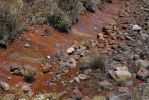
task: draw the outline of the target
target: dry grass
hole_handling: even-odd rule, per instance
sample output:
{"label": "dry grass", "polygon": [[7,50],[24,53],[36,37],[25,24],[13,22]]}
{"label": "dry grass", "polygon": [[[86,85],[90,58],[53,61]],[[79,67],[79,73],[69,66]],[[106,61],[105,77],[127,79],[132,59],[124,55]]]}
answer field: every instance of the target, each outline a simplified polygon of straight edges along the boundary
{"label": "dry grass", "polygon": [[99,53],[99,52],[95,50],[96,51],[93,51],[88,55],[82,58],[80,62],[81,62],[81,68],[82,70],[90,68],[93,69],[100,69],[104,71],[105,71],[105,56],[104,55]]}

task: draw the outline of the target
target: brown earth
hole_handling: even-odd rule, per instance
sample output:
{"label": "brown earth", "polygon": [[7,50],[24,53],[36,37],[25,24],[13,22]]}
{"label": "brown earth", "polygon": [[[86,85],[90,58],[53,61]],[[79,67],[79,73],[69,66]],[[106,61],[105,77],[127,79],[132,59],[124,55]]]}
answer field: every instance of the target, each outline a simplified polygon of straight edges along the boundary
{"label": "brown earth", "polygon": [[[15,40],[14,42],[10,44],[6,50],[1,50],[0,53],[0,80],[4,80],[12,86],[16,86],[15,85],[21,82],[23,82],[23,78],[19,76],[12,75],[9,70],[8,66],[11,64],[15,63],[23,65],[28,65],[36,69],[37,73],[35,81],[31,84],[31,88],[32,88],[34,92],[46,91],[49,92],[59,92],[63,91],[66,87],[64,87],[60,84],[54,87],[49,87],[48,85],[48,81],[52,80],[53,76],[58,72],[58,65],[56,64],[52,64],[53,67],[51,73],[45,74],[43,74],[41,70],[41,66],[40,66],[42,62],[46,61],[46,56],[50,55],[51,56],[52,56],[53,61],[57,61],[55,59],[55,55],[57,51],[64,50],[64,51],[68,48],[75,42],[79,42],[83,40],[90,39],[96,39],[96,35],[100,32],[103,26],[109,23],[113,23],[116,20],[118,23],[119,19],[118,15],[120,10],[124,7],[125,1],[126,0],[115,0],[114,3],[106,4],[105,5],[102,11],[97,9],[96,13],[92,13],[86,12],[80,17],[80,22],[73,26],[71,30],[68,34],[58,32],[52,28],[50,28],[50,35],[48,36],[42,36],[43,31],[48,27],[47,25],[39,26],[34,26],[35,28],[35,32],[31,32],[31,31],[23,33],[23,35]],[[78,71],[78,67],[76,69],[69,71],[68,75],[65,76],[66,79],[70,79],[74,77]],[[95,94],[93,93],[99,94],[94,91],[93,89],[91,93],[90,89],[85,88],[81,90],[83,94],[88,94],[90,93]],[[31,48],[26,48],[25,49],[24,44],[27,40],[31,44]],[[6,93],[6,92],[0,90],[0,95],[2,95]],[[95,81],[96,81],[93,77],[92,79],[91,77],[90,82]],[[12,77],[11,81],[6,77]],[[16,87],[13,91],[8,91],[11,93],[17,89]],[[108,92],[104,92],[101,94],[105,94]],[[75,87],[76,84],[71,85]]]}

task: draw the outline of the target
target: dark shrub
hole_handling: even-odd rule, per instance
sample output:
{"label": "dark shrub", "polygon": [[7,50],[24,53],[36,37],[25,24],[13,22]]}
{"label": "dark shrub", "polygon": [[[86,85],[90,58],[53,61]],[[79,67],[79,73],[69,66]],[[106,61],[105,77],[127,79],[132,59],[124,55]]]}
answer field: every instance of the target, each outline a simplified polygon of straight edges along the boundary
{"label": "dark shrub", "polygon": [[83,4],[87,11],[89,11],[93,13],[95,13],[95,6],[93,0],[84,0],[83,3]]}

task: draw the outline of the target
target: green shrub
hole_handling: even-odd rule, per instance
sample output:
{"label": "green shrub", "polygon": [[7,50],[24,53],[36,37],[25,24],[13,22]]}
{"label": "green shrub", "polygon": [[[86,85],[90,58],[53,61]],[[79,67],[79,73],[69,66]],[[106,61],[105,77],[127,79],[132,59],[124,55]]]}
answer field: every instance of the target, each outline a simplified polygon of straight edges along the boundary
{"label": "green shrub", "polygon": [[15,37],[25,29],[24,24],[19,15],[15,14],[13,10],[14,9],[11,9],[8,5],[7,7],[7,3],[1,2],[0,1],[1,6],[0,7],[0,36],[1,46],[2,44],[2,43],[6,45],[6,42],[9,40],[15,39],[13,38]]}
{"label": "green shrub", "polygon": [[69,30],[71,26],[71,23],[70,19],[65,12],[61,11],[62,10],[58,10],[54,12],[53,15],[49,16],[48,19],[49,24],[63,32],[68,32],[68,30]]}
{"label": "green shrub", "polygon": [[79,19],[79,16],[83,10],[83,6],[81,2],[78,0],[59,0],[58,3],[58,7],[64,11],[66,14],[67,12],[67,14],[70,18],[72,22],[72,23],[76,23]]}
{"label": "green shrub", "polygon": [[24,80],[28,82],[33,81],[35,77],[36,73],[36,71],[34,69],[24,68],[23,68],[22,72],[23,70],[22,75],[24,76]]}

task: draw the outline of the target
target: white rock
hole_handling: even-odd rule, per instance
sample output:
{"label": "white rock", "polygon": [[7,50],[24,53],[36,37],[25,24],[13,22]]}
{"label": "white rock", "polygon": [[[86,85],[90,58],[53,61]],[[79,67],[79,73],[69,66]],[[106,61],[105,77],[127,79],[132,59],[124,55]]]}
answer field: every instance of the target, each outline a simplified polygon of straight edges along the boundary
{"label": "white rock", "polygon": [[133,24],[132,30],[135,31],[141,31],[141,27],[139,25],[135,24],[134,26]]}
{"label": "white rock", "polygon": [[71,47],[67,49],[67,53],[70,54],[71,54],[76,50],[72,47]]}
{"label": "white rock", "polygon": [[88,75],[84,74],[79,74],[78,77],[79,79],[84,80],[88,79],[90,77]]}
{"label": "white rock", "polygon": [[116,67],[116,70],[119,71],[128,71],[128,68],[125,66],[121,67]]}
{"label": "white rock", "polygon": [[116,76],[120,79],[124,78],[125,79],[131,79],[132,77],[131,73],[127,71],[117,70],[119,71],[115,71]]}
{"label": "white rock", "polygon": [[75,77],[74,80],[78,83],[80,83],[80,79],[77,77]]}
{"label": "white rock", "polygon": [[25,43],[24,46],[26,48],[30,48],[30,44],[29,43]]}
{"label": "white rock", "polygon": [[49,55],[48,54],[47,59],[51,59],[51,56]]}

